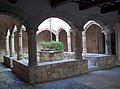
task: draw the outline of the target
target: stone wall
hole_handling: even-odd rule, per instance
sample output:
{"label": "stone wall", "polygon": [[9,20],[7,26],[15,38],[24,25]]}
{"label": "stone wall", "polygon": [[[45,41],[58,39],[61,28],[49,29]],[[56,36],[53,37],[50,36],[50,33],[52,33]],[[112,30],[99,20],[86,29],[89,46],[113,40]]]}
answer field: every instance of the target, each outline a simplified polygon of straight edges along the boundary
{"label": "stone wall", "polygon": [[44,62],[47,61],[53,61],[60,60],[64,59],[64,56],[63,51],[59,50],[55,50],[57,51],[41,51],[39,52],[40,56],[39,54],[40,58],[40,61]]}
{"label": "stone wall", "polygon": [[13,69],[12,67],[13,72],[21,78],[28,82],[29,82],[29,69],[27,65],[25,65],[22,61],[22,63],[17,60],[13,60]]}
{"label": "stone wall", "polygon": [[106,56],[93,58],[93,60],[91,60],[91,64],[95,66],[98,66],[100,70],[101,69],[105,69],[112,68],[116,66],[115,63],[115,56],[113,55],[109,55],[111,56]]}
{"label": "stone wall", "polygon": [[64,58],[67,59],[75,59],[75,52],[64,52]]}
{"label": "stone wall", "polygon": [[100,68],[98,69],[105,69],[112,68],[116,66],[115,61],[116,63],[116,56],[115,55],[101,54],[97,54],[85,53],[87,54],[83,54],[83,58],[88,60],[88,63],[90,63],[90,65],[97,66]]}
{"label": "stone wall", "polygon": [[36,78],[37,76],[37,82],[43,83],[41,82],[51,81],[59,79],[63,79],[69,77],[79,75],[87,72],[88,71],[87,60],[77,61],[73,60],[75,61],[71,61],[63,62],[53,63],[46,65],[38,66],[36,70],[36,75],[37,73]]}
{"label": "stone wall", "polygon": [[85,73],[87,73],[88,69],[87,62],[87,60],[78,61],[76,60],[65,60],[52,62],[48,62],[38,63],[38,65],[34,67],[28,67],[27,63],[20,61],[16,60],[18,61],[14,60],[13,63],[13,68],[12,68],[15,73],[20,77],[26,81],[33,84],[37,83],[41,83],[55,80],[62,79],[69,77],[75,76],[78,75]]}

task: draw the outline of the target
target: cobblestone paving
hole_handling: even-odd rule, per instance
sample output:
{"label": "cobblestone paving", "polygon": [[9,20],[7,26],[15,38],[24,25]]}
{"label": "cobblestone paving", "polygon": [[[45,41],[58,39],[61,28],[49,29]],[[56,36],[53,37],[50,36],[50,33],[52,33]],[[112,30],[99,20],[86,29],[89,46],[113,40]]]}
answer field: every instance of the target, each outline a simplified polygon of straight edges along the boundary
{"label": "cobblestone paving", "polygon": [[31,85],[25,82],[24,82],[15,75],[11,70],[11,69],[4,67],[0,62],[0,89],[120,89],[120,67],[115,68],[108,70],[104,70],[91,72],[88,74],[81,75],[76,77],[68,78],[69,79],[59,80],[55,81],[41,84]]}

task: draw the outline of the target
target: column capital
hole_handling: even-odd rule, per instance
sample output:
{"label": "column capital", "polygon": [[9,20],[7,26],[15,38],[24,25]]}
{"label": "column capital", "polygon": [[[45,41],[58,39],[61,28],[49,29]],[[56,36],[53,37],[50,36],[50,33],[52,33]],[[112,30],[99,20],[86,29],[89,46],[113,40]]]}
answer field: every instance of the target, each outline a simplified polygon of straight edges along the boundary
{"label": "column capital", "polygon": [[71,37],[71,35],[69,34],[67,34],[67,37]]}
{"label": "column capital", "polygon": [[20,38],[21,36],[22,38],[22,34],[24,33],[20,32],[18,33]]}
{"label": "column capital", "polygon": [[10,33],[10,38],[14,38],[14,33],[12,33],[11,35]]}
{"label": "column capital", "polygon": [[82,37],[86,37],[86,31],[83,31],[82,33]]}

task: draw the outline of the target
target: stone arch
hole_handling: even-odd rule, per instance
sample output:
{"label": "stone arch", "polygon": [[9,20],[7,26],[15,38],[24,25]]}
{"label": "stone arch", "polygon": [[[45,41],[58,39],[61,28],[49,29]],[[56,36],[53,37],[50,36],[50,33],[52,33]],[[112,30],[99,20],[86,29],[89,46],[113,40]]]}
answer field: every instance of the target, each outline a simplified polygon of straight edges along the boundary
{"label": "stone arch", "polygon": [[56,36],[57,33],[53,28],[49,29],[48,27],[44,27],[46,28],[42,28],[39,32],[38,30],[37,35],[42,32],[46,30],[51,32],[55,34]]}
{"label": "stone arch", "polygon": [[[120,24],[120,19],[119,21],[120,18],[117,18],[113,23],[111,26],[112,29],[115,33],[115,42],[116,46],[115,44],[115,50],[114,48],[115,54],[117,59],[120,60],[120,55],[119,57],[120,51],[119,50],[120,48],[119,43],[120,45],[119,39],[120,35],[119,34],[119,29],[118,29],[120,26],[119,22]],[[113,43],[111,46],[112,48]],[[112,33],[112,32],[111,31],[111,33]],[[112,37],[112,39],[113,39],[113,38]],[[113,51],[113,50],[112,49],[112,51]]]}
{"label": "stone arch", "polygon": [[[38,27],[39,25],[40,24],[45,20],[52,17],[58,18],[66,22],[72,29],[73,31],[74,29],[75,34],[76,34],[76,32],[79,33],[76,31],[81,31],[84,29],[81,27],[81,23],[83,19],[81,17],[77,17],[70,13],[66,11],[58,11],[54,8],[52,8],[52,10],[48,12],[46,12],[40,11],[37,15],[38,20],[39,18]],[[76,46],[76,44],[78,44],[76,41],[78,41],[77,38],[78,37],[75,35],[75,42],[74,40]],[[75,52],[76,54],[79,52],[76,52],[80,49],[79,48],[75,48]],[[81,42],[79,43],[81,45]],[[80,34],[77,34],[78,35]]]}
{"label": "stone arch", "polygon": [[95,24],[99,24],[99,27],[100,25],[103,29],[104,31],[104,28],[109,28],[105,30],[108,32],[110,32],[110,28],[109,30],[110,26],[107,24],[107,20],[106,22],[105,17],[104,19],[101,15],[97,14],[93,14],[89,15],[87,18],[86,17],[82,23],[82,26],[84,26],[87,22],[91,20],[95,22]]}
{"label": "stone arch", "polygon": [[81,23],[83,19],[81,17],[77,17],[72,14],[68,13],[70,12],[62,11],[57,11],[55,8],[53,9],[49,12],[45,12],[41,11],[38,13],[37,18],[39,18],[38,27],[39,25],[39,24],[43,22],[45,20],[52,17],[58,18],[64,21],[68,24],[69,24],[72,29],[77,30],[75,29],[82,30]]}
{"label": "stone arch", "polygon": [[28,14],[24,11],[22,9],[18,8],[6,3],[2,2],[0,2],[0,14],[8,15],[9,16],[13,17],[22,22],[23,25],[24,23],[25,27],[28,27],[30,24],[31,23],[27,20],[31,20],[30,19],[32,16]]}
{"label": "stone arch", "polygon": [[63,27],[59,27],[58,30],[58,34],[62,31],[60,30],[64,30],[67,34],[68,33]]}
{"label": "stone arch", "polygon": [[[92,20],[88,21],[84,26],[84,28],[83,26],[85,33],[89,27],[94,24],[95,25],[99,26],[103,32],[103,28],[100,26],[102,25],[100,25],[96,22]],[[85,27],[85,25],[86,25],[86,26]]]}
{"label": "stone arch", "polygon": [[10,36],[10,30],[8,28],[5,33],[5,36],[8,37]]}
{"label": "stone arch", "polygon": [[[99,24],[103,29],[102,33],[105,33],[101,35],[101,38],[103,38],[103,42],[102,43],[100,42],[102,47],[102,44],[104,49],[101,49],[101,47],[98,47],[102,50],[104,50],[100,52],[105,53],[107,53],[105,54],[111,53],[111,42],[110,44],[111,40],[110,41],[111,38],[110,33],[111,29],[110,31],[110,25],[106,23],[108,22],[101,16],[101,15],[97,14],[93,14],[89,15],[87,18],[86,17],[82,23],[83,25],[81,26],[84,26],[88,21],[92,20]],[[109,42],[106,42],[107,39]],[[102,37],[102,35],[103,35],[103,36]],[[105,41],[105,39],[106,39],[106,40]]]}
{"label": "stone arch", "polygon": [[59,33],[59,39],[64,45],[64,51],[68,51],[68,50],[67,37],[67,32],[63,29],[61,29]]}

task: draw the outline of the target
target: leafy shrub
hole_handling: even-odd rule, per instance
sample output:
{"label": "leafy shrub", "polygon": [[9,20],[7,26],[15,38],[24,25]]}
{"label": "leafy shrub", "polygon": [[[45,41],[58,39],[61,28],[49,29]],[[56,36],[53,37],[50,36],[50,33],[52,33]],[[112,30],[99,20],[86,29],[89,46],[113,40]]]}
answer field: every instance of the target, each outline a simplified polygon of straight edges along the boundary
{"label": "leafy shrub", "polygon": [[41,45],[47,47],[51,49],[59,50],[63,50],[64,48],[64,44],[62,42],[56,41],[45,42],[47,41],[42,41],[38,43]]}
{"label": "leafy shrub", "polygon": [[59,50],[63,50],[64,48],[64,44],[62,42],[56,41],[52,41],[49,43],[49,47],[53,49]]}
{"label": "leafy shrub", "polygon": [[49,46],[49,42],[44,41],[40,41],[42,42],[39,42],[39,44],[45,46]]}

